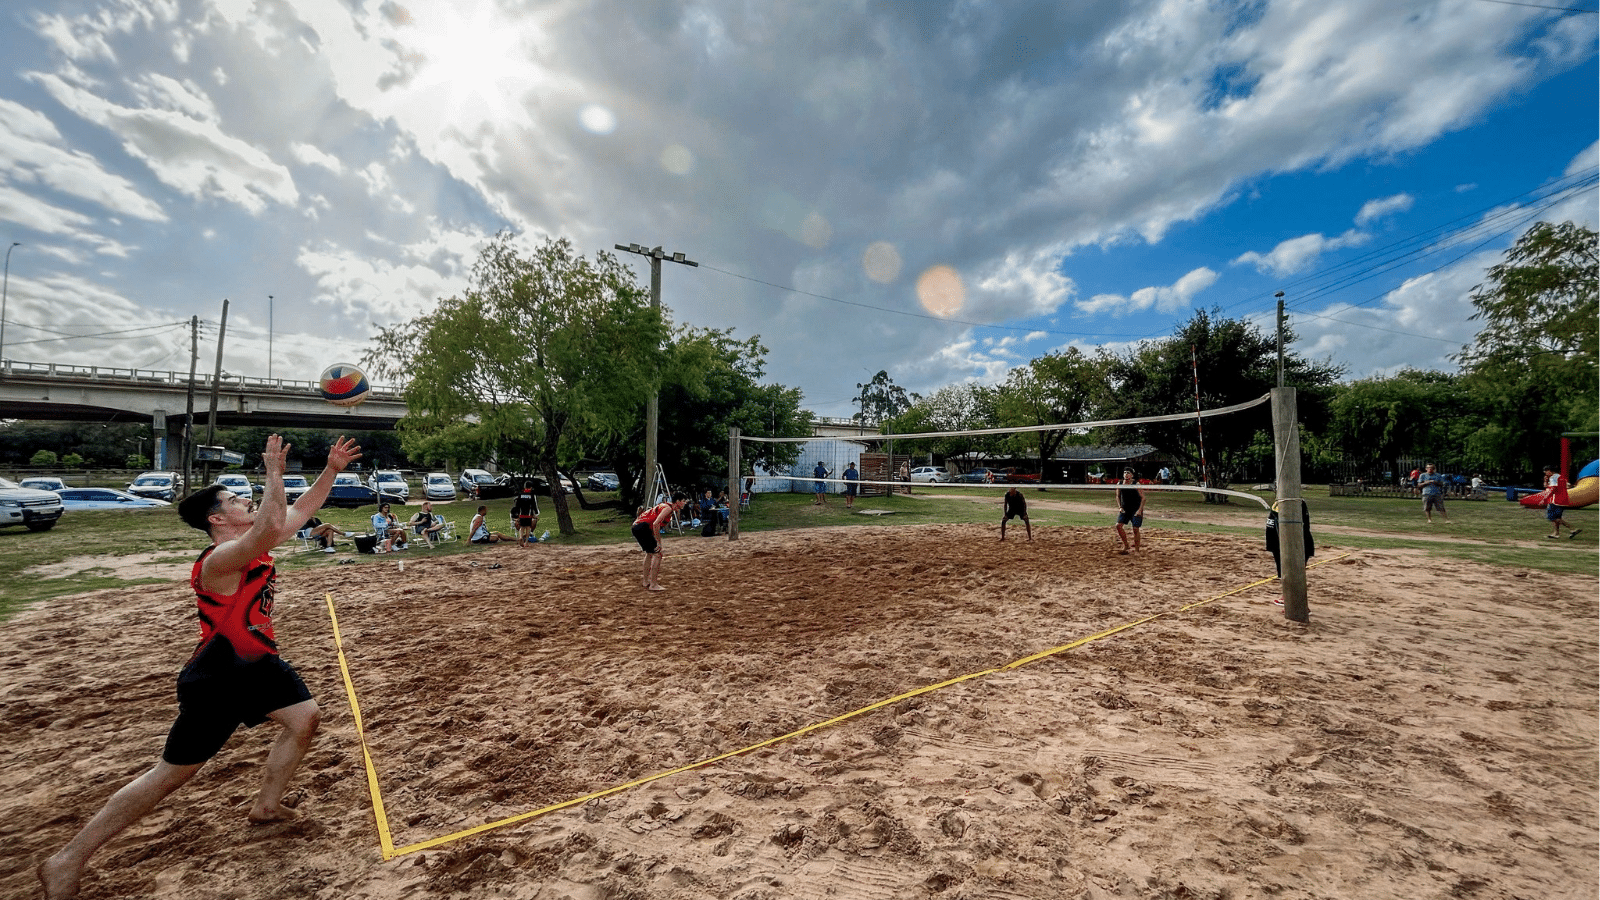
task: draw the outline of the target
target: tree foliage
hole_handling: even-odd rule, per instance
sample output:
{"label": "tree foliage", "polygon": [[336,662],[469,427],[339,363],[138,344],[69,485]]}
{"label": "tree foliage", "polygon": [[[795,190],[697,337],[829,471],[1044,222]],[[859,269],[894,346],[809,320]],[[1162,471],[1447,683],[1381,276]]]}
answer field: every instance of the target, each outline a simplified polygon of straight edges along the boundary
{"label": "tree foliage", "polygon": [[1595,232],[1570,222],[1559,225],[1540,223],[1527,231],[1507,252],[1505,261],[1489,269],[1487,280],[1474,289],[1471,298],[1483,327],[1461,358],[1468,377],[1466,383],[1484,423],[1470,439],[1470,452],[1495,470],[1531,472],[1552,459],[1562,432],[1600,429],[1600,415],[1597,411],[1597,333],[1600,329],[1600,283]]}
{"label": "tree foliage", "polygon": [[914,399],[900,386],[896,385],[885,369],[881,370],[867,382],[855,385],[860,392],[856,401],[861,409],[852,417],[858,422],[867,426],[876,426],[901,414],[911,407]]}
{"label": "tree foliage", "polygon": [[[883,424],[892,433],[908,433],[980,430],[1001,427],[997,407],[998,390],[974,382],[944,386],[927,397],[920,397],[905,411]],[[896,447],[897,451],[934,454],[947,460],[964,460],[966,468],[976,464],[976,458],[998,452],[1001,440],[998,436],[960,436],[908,441]]]}
{"label": "tree foliage", "polygon": [[[1136,418],[1185,412],[1195,408],[1197,369],[1199,406],[1208,410],[1257,399],[1277,384],[1277,340],[1245,320],[1222,318],[1220,311],[1199,311],[1169,339],[1142,343],[1110,360],[1107,369],[1110,390],[1102,414],[1109,418]],[[1262,446],[1254,440],[1261,431],[1271,432],[1271,415],[1265,407],[1228,416],[1208,417],[1204,422],[1204,446],[1208,469],[1229,479],[1246,459],[1260,455]],[[1343,370],[1330,362],[1315,363],[1288,349],[1285,354],[1285,385],[1296,388],[1301,423],[1318,429],[1324,421],[1331,388]],[[1109,432],[1110,440],[1143,442],[1185,461],[1195,472],[1200,470],[1200,433],[1194,420],[1122,426]],[[1293,331],[1285,330],[1286,346],[1294,341]]]}
{"label": "tree foliage", "polygon": [[[1005,384],[998,393],[997,407],[1001,426],[1065,424],[1093,419],[1109,399],[1108,376],[1114,358],[1104,354],[1088,356],[1074,346],[1033,360],[1027,365],[1012,370]],[[1016,455],[1037,453],[1045,481],[1059,481],[1063,477],[1055,457],[1058,450],[1075,436],[1067,430],[1018,434],[1006,439],[1006,449]]]}
{"label": "tree foliage", "polygon": [[408,414],[404,436],[408,446],[437,453],[439,442],[486,448],[491,456],[519,471],[541,471],[551,485],[561,533],[573,534],[570,512],[556,475],[563,442],[574,431],[600,433],[630,429],[645,398],[659,385],[664,358],[661,348],[667,336],[663,319],[627,268],[605,252],[592,261],[575,253],[569,241],[548,238],[528,252],[520,251],[506,232],[490,240],[475,263],[467,292],[440,302],[434,311],[381,331],[366,361],[380,377],[404,381]]}
{"label": "tree foliage", "polygon": [[1328,423],[1322,435],[1350,461],[1394,473],[1400,470],[1399,460],[1406,458],[1461,459],[1461,446],[1477,423],[1460,375],[1407,368],[1393,376],[1364,379],[1337,387],[1330,402]]}

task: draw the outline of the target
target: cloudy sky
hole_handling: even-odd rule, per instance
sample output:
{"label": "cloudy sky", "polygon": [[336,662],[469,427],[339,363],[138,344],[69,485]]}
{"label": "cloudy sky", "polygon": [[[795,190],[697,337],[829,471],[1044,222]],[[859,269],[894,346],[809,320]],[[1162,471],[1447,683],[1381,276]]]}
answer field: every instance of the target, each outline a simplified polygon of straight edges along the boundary
{"label": "cloudy sky", "polygon": [[848,417],[857,385],[881,369],[913,392],[971,379],[996,382],[1013,366],[1066,345],[1118,347],[1168,334],[1198,308],[1265,317],[1284,290],[1302,353],[1342,363],[1355,378],[1411,366],[1443,368],[1475,331],[1467,294],[1515,237],[1541,218],[1597,224],[1597,19],[1593,0],[1192,0],[826,2],[477,0],[6,0],[0,17],[0,245],[11,246],[3,354],[7,359],[183,370],[189,365],[188,317],[202,317],[202,367],[211,364],[223,299],[230,301],[224,368],[233,373],[310,380],[329,362],[358,359],[376,327],[412,317],[462,289],[477,247],[496,230],[569,237],[587,255],[632,242],[684,253],[701,267],[665,266],[662,297],[676,321],[763,336],[772,380],[801,388],[816,414]]}

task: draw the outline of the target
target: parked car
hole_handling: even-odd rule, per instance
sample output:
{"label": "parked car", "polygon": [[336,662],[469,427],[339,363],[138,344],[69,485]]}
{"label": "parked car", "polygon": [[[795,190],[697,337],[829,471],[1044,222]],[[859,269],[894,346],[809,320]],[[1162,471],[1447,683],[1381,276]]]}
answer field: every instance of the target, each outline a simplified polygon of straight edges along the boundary
{"label": "parked car", "polygon": [[260,492],[260,488],[254,488],[246,475],[235,473],[223,473],[216,478],[215,483],[223,486],[237,496],[249,498]]}
{"label": "parked car", "polygon": [[120,490],[109,488],[85,488],[69,488],[56,492],[61,499],[64,509],[76,510],[127,509],[148,509],[166,507],[173,505],[168,501],[139,496]]}
{"label": "parked car", "polygon": [[[301,496],[309,490],[309,483],[304,475],[286,474],[283,478],[283,485],[287,504],[292,504],[299,500]],[[262,490],[261,486],[257,484],[257,491]]]}
{"label": "parked car", "polygon": [[176,501],[184,489],[182,477],[174,472],[145,472],[136,477],[126,488],[130,493],[140,496],[169,501]]}
{"label": "parked car", "polygon": [[489,499],[499,497],[510,497],[515,495],[516,488],[509,477],[503,474],[498,476],[481,469],[470,469],[463,469],[458,481],[461,491],[473,499]]}
{"label": "parked car", "polygon": [[341,472],[336,475],[328,497],[322,506],[352,508],[378,503],[378,493],[362,482],[360,477],[357,473]]}
{"label": "parked car", "polygon": [[451,478],[447,473],[437,472],[426,474],[424,481],[424,496],[430,500],[454,500],[456,496],[456,490]]}
{"label": "parked car", "polygon": [[63,490],[67,487],[61,478],[53,476],[35,476],[21,479],[19,486],[37,490],[58,491]]}
{"label": "parked car", "polygon": [[951,481],[952,477],[945,469],[931,466],[922,466],[912,470],[910,474],[910,481],[914,483],[946,483]]}
{"label": "parked car", "polygon": [[586,487],[595,491],[615,491],[620,489],[620,480],[616,474],[609,472],[597,472],[588,476],[585,482]]}
{"label": "parked car", "polygon": [[957,480],[961,483],[973,484],[992,483],[1003,483],[1005,479],[1005,473],[983,467],[978,467],[960,475]]}
{"label": "parked car", "polygon": [[409,498],[409,486],[400,472],[393,470],[379,470],[372,473],[368,481],[368,486],[378,493],[383,495],[393,503],[406,503]]}
{"label": "parked car", "polygon": [[25,525],[30,531],[44,531],[53,527],[60,518],[64,509],[61,498],[56,492],[25,488],[5,478],[0,478],[0,526],[11,525]]}

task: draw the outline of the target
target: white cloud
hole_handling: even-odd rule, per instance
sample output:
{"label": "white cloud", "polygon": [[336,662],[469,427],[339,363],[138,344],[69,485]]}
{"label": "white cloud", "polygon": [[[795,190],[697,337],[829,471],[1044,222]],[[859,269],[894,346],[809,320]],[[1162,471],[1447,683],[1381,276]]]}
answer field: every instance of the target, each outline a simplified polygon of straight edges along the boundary
{"label": "white cloud", "polygon": [[1011,252],[996,260],[976,279],[977,303],[968,305],[981,310],[981,314],[996,320],[1026,315],[1045,314],[1053,312],[1076,293],[1076,284],[1058,270],[1061,253],[1060,248],[1038,248],[1029,253]]}
{"label": "white cloud", "polygon": [[1075,304],[1080,313],[1091,314],[1102,313],[1123,316],[1152,309],[1169,313],[1192,307],[1194,297],[1215,283],[1219,275],[1205,266],[1188,272],[1171,286],[1156,286],[1141,288],[1128,297],[1114,294],[1101,294]]}
{"label": "white cloud", "polygon": [[[0,178],[15,185],[38,186],[99,205],[111,214],[122,214],[159,222],[167,217],[156,203],[142,195],[130,180],[106,171],[92,156],[65,146],[67,142],[52,122],[42,114],[0,97]],[[48,200],[18,196],[8,218],[38,221],[53,220],[60,224],[35,226],[53,233],[66,233],[65,223],[71,220],[75,229],[82,218],[79,214],[67,212]],[[39,210],[29,211],[27,206],[39,205]]]}
{"label": "white cloud", "polygon": [[1358,212],[1355,218],[1355,225],[1364,227],[1372,221],[1395,213],[1410,210],[1414,203],[1414,198],[1410,194],[1403,193],[1384,198],[1367,201]]}
{"label": "white cloud", "polygon": [[203,121],[174,109],[132,108],[113,103],[54,74],[37,74],[33,77],[59,102],[83,118],[107,129],[120,140],[125,151],[145,162],[163,183],[189,196],[222,199],[236,204],[253,213],[262,212],[270,201],[291,206],[298,196],[291,174],[260,149],[243,140],[224,133],[215,121]]}
{"label": "white cloud", "polygon": [[296,160],[305,165],[316,165],[336,174],[342,173],[343,165],[337,157],[324,152],[318,148],[309,144],[301,142],[295,142],[290,145],[290,149]]}
{"label": "white cloud", "polygon": [[1260,272],[1280,276],[1290,275],[1302,271],[1316,262],[1322,254],[1333,250],[1364,245],[1370,240],[1370,235],[1353,229],[1337,237],[1329,238],[1321,234],[1310,234],[1281,242],[1272,251],[1265,255],[1252,251],[1243,254],[1233,260],[1233,264],[1251,264]]}

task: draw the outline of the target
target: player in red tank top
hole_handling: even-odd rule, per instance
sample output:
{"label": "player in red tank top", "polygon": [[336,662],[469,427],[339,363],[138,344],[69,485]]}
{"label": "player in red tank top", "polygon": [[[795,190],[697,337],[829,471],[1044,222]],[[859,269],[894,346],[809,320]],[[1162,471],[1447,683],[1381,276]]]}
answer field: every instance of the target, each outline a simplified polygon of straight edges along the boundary
{"label": "player in red tank top", "polygon": [[197,558],[190,580],[196,593],[201,627],[201,643],[178,677],[179,712],[160,759],[152,769],[121,788],[64,848],[39,865],[37,871],[47,898],[74,897],[91,855],[187,781],[216,753],[239,725],[253,726],[270,719],[283,728],[267,756],[261,787],[247,817],[254,824],[283,821],[296,815],[282,803],[288,782],[312,740],[320,719],[318,707],[296,672],[279,658],[271,621],[276,574],[270,550],[299,531],[326,499],[336,475],[362,455],[355,442],[341,437],[329,451],[326,468],[292,508],[286,505],[282,480],[289,445],[273,434],[262,453],[264,494],[260,506],[215,484],[194,492],[179,504],[180,518],[209,535],[212,543]]}

